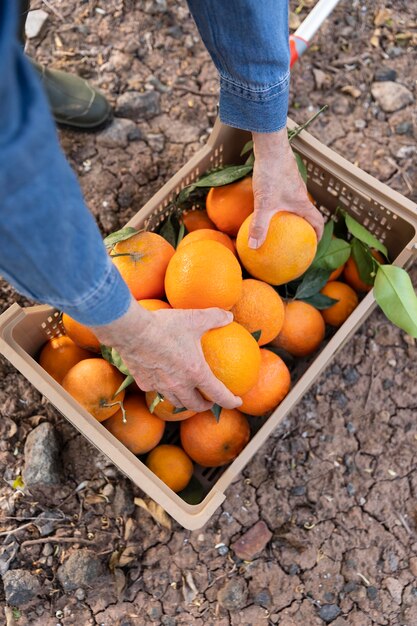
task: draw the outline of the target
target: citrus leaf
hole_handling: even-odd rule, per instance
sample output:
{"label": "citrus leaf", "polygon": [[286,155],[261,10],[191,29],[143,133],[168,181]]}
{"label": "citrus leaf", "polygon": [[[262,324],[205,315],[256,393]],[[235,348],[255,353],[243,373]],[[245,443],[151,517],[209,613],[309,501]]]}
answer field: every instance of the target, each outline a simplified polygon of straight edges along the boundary
{"label": "citrus leaf", "polygon": [[345,212],[343,212],[347,228],[352,235],[367,245],[371,248],[374,248],[382,252],[387,259],[388,257],[388,252],[386,246],[383,244],[375,237],[364,227],[351,216]]}
{"label": "citrus leaf", "polygon": [[245,165],[249,165],[253,167],[255,160],[254,154],[252,151],[245,162]]}
{"label": "citrus leaf", "polygon": [[195,188],[202,187],[216,187],[229,184],[241,179],[251,172],[253,168],[252,165],[247,165],[234,165],[226,166],[210,173],[202,177],[187,188],[190,194]]}
{"label": "citrus leaf", "polygon": [[185,234],[185,226],[183,222],[180,222],[178,235],[177,238],[175,248],[177,248],[181,242]]}
{"label": "citrus leaf", "polygon": [[100,345],[102,357],[107,361],[111,363],[111,354],[112,348],[103,344]]}
{"label": "citrus leaf", "polygon": [[294,298],[298,300],[310,297],[318,293],[325,285],[331,273],[330,270],[319,268],[311,268],[305,273],[302,281],[297,288]]}
{"label": "citrus leaf", "polygon": [[175,215],[171,214],[159,229],[158,234],[164,238],[169,243],[174,247],[176,246],[180,229],[180,225]]}
{"label": "citrus leaf", "polygon": [[333,271],[343,265],[348,259],[351,253],[351,248],[349,243],[341,239],[333,238],[330,242],[327,251],[323,253],[321,257],[313,262],[314,267]]}
{"label": "citrus leaf", "polygon": [[240,156],[243,156],[249,152],[251,152],[253,149],[253,140],[249,140],[243,147],[240,153]]}
{"label": "citrus leaf", "polygon": [[13,489],[22,489],[24,488],[24,484],[23,479],[21,475],[18,475],[15,479],[12,484]]}
{"label": "citrus leaf", "polygon": [[126,376],[129,376],[130,374],[128,369],[124,363],[120,355],[116,349],[106,346],[102,344],[101,347],[101,353],[104,359],[114,366],[122,373]]}
{"label": "citrus leaf", "polygon": [[411,336],[417,339],[417,297],[410,278],[407,272],[402,268],[392,265],[381,265],[378,269],[375,280],[374,289],[374,296],[378,304],[388,319]]}
{"label": "citrus leaf", "polygon": [[370,275],[377,270],[375,259],[374,260],[370,251],[360,240],[354,238],[351,243],[352,256],[356,264],[360,279],[365,283],[373,286],[375,277]]}
{"label": "citrus leaf", "polygon": [[211,408],[211,410],[215,417],[217,422],[219,422],[222,409],[222,407],[217,404],[213,404],[213,405]]}
{"label": "citrus leaf", "polygon": [[155,397],[150,406],[149,405],[149,410],[152,415],[157,405],[164,400],[164,396],[158,392],[157,392]]}
{"label": "citrus leaf", "polygon": [[115,393],[114,396],[116,396],[127,388],[134,380],[133,376],[129,375],[127,375],[122,383],[118,389]]}
{"label": "citrus leaf", "polygon": [[301,156],[297,153],[294,152],[295,160],[296,158],[297,165],[300,175],[303,180],[306,185],[307,183],[307,169],[303,161]]}
{"label": "citrus leaf", "polygon": [[191,479],[186,488],[179,492],[178,494],[183,500],[189,504],[195,505],[200,503],[204,498],[204,488],[195,476],[192,476]]}
{"label": "citrus leaf", "polygon": [[257,342],[258,342],[261,336],[262,331],[260,330],[258,330],[251,333],[251,334]]}
{"label": "citrus leaf", "polygon": [[326,309],[339,301],[320,293],[318,293],[308,298],[300,298],[304,302],[310,304],[317,309],[320,310]]}
{"label": "citrus leaf", "polygon": [[139,232],[138,230],[132,227],[125,227],[109,235],[104,239],[104,243],[107,248],[113,248],[118,242],[126,240],[130,238]]}
{"label": "citrus leaf", "polygon": [[313,267],[317,261],[322,257],[325,252],[327,252],[329,246],[332,239],[334,228],[334,222],[330,219],[324,226],[323,234],[318,244],[316,254],[312,264]]}

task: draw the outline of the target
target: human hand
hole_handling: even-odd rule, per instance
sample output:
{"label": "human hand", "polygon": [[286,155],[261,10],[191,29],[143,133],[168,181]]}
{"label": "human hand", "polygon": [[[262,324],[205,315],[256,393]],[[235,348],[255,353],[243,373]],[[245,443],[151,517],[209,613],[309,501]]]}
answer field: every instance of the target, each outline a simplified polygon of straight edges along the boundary
{"label": "human hand", "polygon": [[[205,360],[200,341],[202,335],[212,328],[224,326],[234,320],[232,314],[221,309],[213,308],[202,310],[170,310],[146,311],[134,299],[125,315],[108,325],[92,328],[102,343],[114,347],[119,353],[140,388],[144,391],[158,391],[175,406],[198,411],[207,410],[215,403],[225,408],[235,408],[241,404],[241,400],[230,392],[214,375]],[[202,397],[200,390],[212,400],[207,400]]]}
{"label": "human hand", "polygon": [[253,170],[254,214],[249,233],[249,247],[256,248],[261,246],[266,237],[270,221],[274,214],[284,210],[298,215],[306,219],[313,227],[319,240],[323,234],[324,218],[314,205],[308,199],[306,187],[299,173],[296,161],[289,143],[286,128],[274,133],[253,133],[255,161]]}

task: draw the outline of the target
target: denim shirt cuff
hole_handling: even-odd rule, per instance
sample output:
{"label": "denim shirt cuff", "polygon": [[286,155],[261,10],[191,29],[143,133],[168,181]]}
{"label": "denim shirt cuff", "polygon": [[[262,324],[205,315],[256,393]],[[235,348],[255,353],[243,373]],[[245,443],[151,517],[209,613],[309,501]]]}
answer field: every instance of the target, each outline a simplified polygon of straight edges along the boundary
{"label": "denim shirt cuff", "polygon": [[116,268],[110,260],[104,275],[101,281],[95,287],[76,302],[69,303],[65,302],[55,303],[56,306],[64,311],[79,322],[88,326],[95,326],[106,325],[119,318],[126,313],[132,300],[132,296],[125,282]]}
{"label": "denim shirt cuff", "polygon": [[220,87],[220,118],[223,123],[246,131],[270,133],[278,131],[285,127],[287,118],[289,91],[289,73],[278,83],[269,87],[255,89],[239,84],[221,76]]}

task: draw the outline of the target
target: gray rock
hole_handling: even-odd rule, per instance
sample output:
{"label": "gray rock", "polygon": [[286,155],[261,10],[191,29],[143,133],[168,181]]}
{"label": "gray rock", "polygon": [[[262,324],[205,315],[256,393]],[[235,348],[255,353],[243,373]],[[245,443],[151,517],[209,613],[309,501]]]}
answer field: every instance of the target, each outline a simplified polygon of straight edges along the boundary
{"label": "gray rock", "polygon": [[293,496],[301,496],[305,495],[306,491],[306,489],[305,485],[297,485],[293,487],[292,487],[290,491],[290,495]]}
{"label": "gray rock", "polygon": [[48,19],[49,15],[44,10],[40,9],[36,9],[28,12],[26,21],[25,26],[25,32],[26,38],[30,39],[38,37],[41,33]]}
{"label": "gray rock", "polygon": [[378,589],[377,588],[373,586],[368,586],[366,592],[367,592],[367,596],[369,600],[374,601],[377,597],[378,593]]}
{"label": "gray rock", "polygon": [[85,599],[86,595],[86,593],[84,589],[80,587],[81,588],[76,589],[75,593],[74,594],[76,599],[81,602]]}
{"label": "gray rock", "polygon": [[413,123],[409,121],[405,121],[400,123],[395,127],[395,130],[396,134],[403,135],[413,135]]}
{"label": "gray rock", "polygon": [[395,156],[399,159],[407,159],[412,158],[416,153],[417,155],[417,147],[414,145],[409,145],[407,146],[402,146],[397,152]]}
{"label": "gray rock", "polygon": [[321,607],[319,611],[319,615],[321,619],[327,623],[334,621],[341,613],[341,609],[335,604],[326,604]]}
{"label": "gray rock", "polygon": [[151,133],[146,136],[146,140],[148,144],[152,151],[157,152],[162,152],[165,146],[165,138],[163,134],[151,134]]}
{"label": "gray rock", "polygon": [[256,594],[253,600],[254,604],[267,608],[271,607],[273,602],[271,594],[268,589],[263,589]]}
{"label": "gray rock", "polygon": [[313,68],[312,70],[314,78],[315,84],[317,90],[327,89],[331,86],[332,82],[331,76],[323,71],[317,68]]}
{"label": "gray rock", "polygon": [[220,605],[224,608],[230,611],[234,611],[243,608],[247,602],[248,592],[246,583],[243,578],[233,578],[223,587],[218,591],[217,599]]}
{"label": "gray rock", "polygon": [[374,81],[376,82],[395,81],[397,76],[397,72],[394,69],[385,67],[381,67],[376,70],[374,77]]}
{"label": "gray rock", "polygon": [[116,112],[119,116],[128,118],[132,120],[147,119],[154,117],[160,113],[160,94],[156,91],[149,91],[142,93],[134,91],[128,91],[118,97],[116,105]]}
{"label": "gray rock", "polygon": [[102,563],[96,555],[89,548],[85,548],[72,552],[68,559],[58,569],[57,576],[65,592],[72,591],[80,588],[96,586],[100,579],[104,579],[106,572]]}
{"label": "gray rock", "polygon": [[130,515],[132,515],[135,509],[133,492],[130,482],[122,482],[115,485],[115,491],[113,500],[112,507],[113,512],[116,517],[127,517]]}
{"label": "gray rock", "polygon": [[29,488],[30,492],[38,497],[43,496],[53,495],[54,488],[58,487],[61,482],[61,474],[60,443],[56,432],[52,424],[48,422],[43,422],[32,431],[27,437],[24,448],[25,464],[23,471],[23,478],[25,486]]}
{"label": "gray rock", "polygon": [[371,92],[373,97],[381,108],[387,113],[390,113],[401,109],[415,101],[412,94],[404,85],[391,81],[385,81],[383,82],[374,82],[371,86]]}
{"label": "gray rock", "polygon": [[136,140],[141,138],[141,132],[132,120],[120,118],[114,118],[113,123],[100,133],[97,136],[97,144],[107,148],[124,148],[128,146],[129,141]]}
{"label": "gray rock", "polygon": [[3,577],[4,590],[7,603],[13,606],[21,606],[29,602],[39,593],[41,586],[38,579],[29,572],[23,569],[14,569],[5,573]]}

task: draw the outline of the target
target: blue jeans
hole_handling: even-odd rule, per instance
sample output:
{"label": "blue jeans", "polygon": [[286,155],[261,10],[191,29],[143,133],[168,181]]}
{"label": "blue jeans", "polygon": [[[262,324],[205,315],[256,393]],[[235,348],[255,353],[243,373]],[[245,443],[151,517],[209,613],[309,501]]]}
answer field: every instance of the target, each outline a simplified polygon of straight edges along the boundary
{"label": "blue jeans", "polygon": [[[23,53],[17,37],[17,2],[0,0],[0,134],[0,272],[17,290],[35,300],[49,304],[63,310],[82,323],[89,325],[106,324],[126,313],[131,297],[127,287],[105,250],[99,230],[84,202],[78,183],[59,146],[55,129],[42,88]],[[285,124],[287,112],[289,72],[288,27],[288,4],[282,0],[189,0],[189,4],[203,39],[220,74],[220,116],[224,123],[250,131],[269,132],[281,129]]]}

